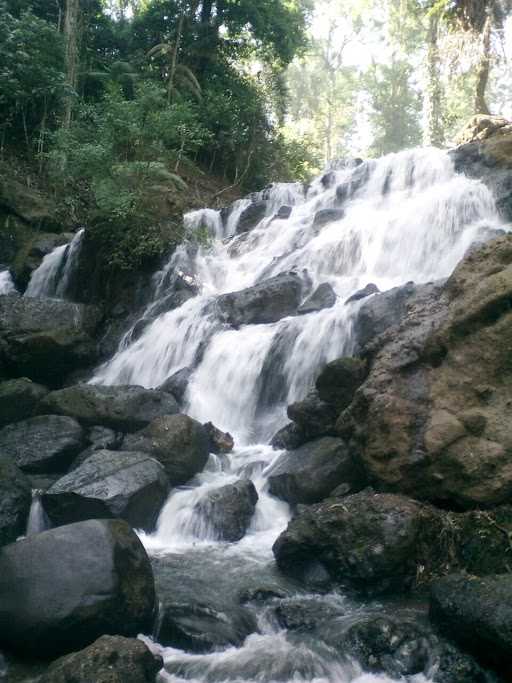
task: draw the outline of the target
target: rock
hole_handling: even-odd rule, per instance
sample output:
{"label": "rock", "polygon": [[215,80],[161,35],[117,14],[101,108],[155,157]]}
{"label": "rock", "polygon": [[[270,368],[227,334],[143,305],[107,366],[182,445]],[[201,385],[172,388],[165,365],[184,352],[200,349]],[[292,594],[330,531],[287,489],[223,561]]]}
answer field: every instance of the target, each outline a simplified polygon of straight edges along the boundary
{"label": "rock", "polygon": [[339,204],[342,204],[353,197],[368,181],[374,169],[375,165],[374,161],[364,161],[355,167],[348,179],[336,187],[336,199]]}
{"label": "rock", "polygon": [[411,586],[415,579],[419,564],[428,565],[431,547],[441,528],[439,513],[410,499],[390,494],[375,494],[364,491],[341,499],[332,499],[300,510],[274,544],[273,551],[279,568],[286,573],[307,582],[321,570],[327,573],[331,580],[369,594],[380,593]]}
{"label": "rock", "polygon": [[115,517],[125,519],[132,527],[152,532],[169,490],[169,483],[162,465],[144,453],[99,450],[93,453],[85,462],[51,486],[42,496],[42,504],[51,522],[56,526],[97,518],[106,518]]}
{"label": "rock", "polygon": [[121,434],[117,433],[113,430],[106,427],[98,426],[93,426],[88,433],[88,441],[90,442],[92,450],[115,450],[120,444],[122,440]]}
{"label": "rock", "polygon": [[189,367],[185,367],[176,372],[167,379],[158,387],[158,391],[166,392],[172,394],[179,404],[183,403],[190,379],[193,373],[193,369]]}
{"label": "rock", "polygon": [[364,487],[364,476],[360,468],[348,451],[346,445],[340,438],[325,437],[308,443],[293,451],[283,454],[275,463],[269,473],[268,481],[270,493],[292,504],[307,504],[318,503],[329,495],[334,489],[342,484],[348,485],[346,493],[354,493]]}
{"label": "rock", "polygon": [[130,451],[140,451],[148,453],[162,464],[168,476],[172,486],[183,485],[204,468],[209,456],[207,432],[200,423],[185,415],[173,415],[158,418],[154,420],[142,431],[126,437],[123,442],[123,449]]}
{"label": "rock", "polygon": [[209,442],[208,448],[210,453],[219,454],[226,454],[231,452],[234,447],[234,440],[231,434],[222,432],[210,422],[203,425],[207,433]]}
{"label": "rock", "polygon": [[240,234],[245,233],[251,230],[255,227],[265,218],[269,204],[267,200],[260,200],[250,204],[241,214],[236,227],[236,234]]}
{"label": "rock", "polygon": [[338,413],[350,404],[358,388],[364,380],[367,373],[365,361],[355,357],[345,357],[333,361],[327,364],[319,374],[316,381],[316,386],[320,400],[335,407]]}
{"label": "rock", "polygon": [[455,141],[456,145],[462,145],[474,142],[480,142],[489,138],[497,134],[507,134],[512,131],[512,122],[500,116],[480,115],[475,115],[469,119],[461,131],[457,135]]}
{"label": "rock", "polygon": [[48,227],[53,227],[55,219],[55,206],[50,203],[47,197],[43,197],[38,191],[18,181],[10,174],[3,173],[0,182],[0,205],[10,214],[19,218],[25,223],[30,224],[39,230]]}
{"label": "rock", "polygon": [[126,385],[112,386],[103,386],[83,384],[79,384],[49,393],[42,403],[42,408],[52,413],[73,417],[83,424],[93,426],[98,425],[129,432],[134,432],[149,424],[153,419],[161,415],[171,415],[177,413],[178,407],[174,397],[168,393],[156,390],[149,390],[139,386]]}
{"label": "rock", "polygon": [[36,414],[38,406],[40,402],[48,392],[45,387],[26,378],[21,378],[7,381],[0,383],[0,427],[12,423],[31,417]]}
{"label": "rock", "polygon": [[246,478],[233,483],[209,491],[195,506],[196,511],[203,517],[204,523],[210,530],[211,535],[218,540],[235,542],[243,538],[252,519],[258,499],[258,495],[253,483]]}
{"label": "rock", "polygon": [[151,628],[155,598],[153,577],[149,561],[141,543],[125,521],[117,520],[91,520],[49,530],[5,547],[0,552],[0,642],[3,646],[30,656],[49,658],[85,647],[103,634],[134,636]]}
{"label": "rock", "polygon": [[280,600],[274,611],[275,615],[280,626],[290,631],[313,632],[317,635],[319,627],[323,624],[337,618],[345,616],[346,608],[342,608],[337,600],[327,601],[322,595],[303,595],[298,594],[290,597],[280,596],[285,598]]}
{"label": "rock", "polygon": [[446,636],[456,641],[482,662],[496,667],[499,673],[511,672],[512,668],[512,575],[508,574],[492,575],[481,578],[460,574],[451,575],[438,580],[432,584],[430,612],[430,617]]}
{"label": "rock", "polygon": [[253,286],[240,291],[222,295],[217,300],[217,308],[223,321],[236,327],[246,324],[263,324],[275,322],[286,316],[294,315],[300,303],[302,290],[301,278],[294,273],[283,273],[263,281]]}
{"label": "rock", "polygon": [[270,444],[273,448],[278,449],[293,450],[298,448],[306,442],[307,438],[300,427],[296,423],[290,422],[278,431],[271,439]]}
{"label": "rock", "polygon": [[52,663],[41,679],[39,683],[154,683],[157,675],[163,666],[161,657],[153,655],[148,648],[141,640],[116,636],[105,635],[83,650],[62,657]]}
{"label": "rock", "polygon": [[326,435],[336,435],[335,424],[338,413],[334,407],[321,400],[317,391],[313,390],[302,400],[288,406],[287,411],[287,415],[292,421],[298,425],[301,434],[310,439]]}
{"label": "rock", "polygon": [[[395,324],[381,334],[377,342],[367,343],[365,352],[371,367],[368,377],[355,394],[353,402],[339,417],[336,430],[360,456],[372,482],[378,488],[403,493],[454,509],[467,509],[496,506],[509,500],[512,493],[512,467],[508,454],[512,449],[512,434],[510,430],[510,402],[512,315],[509,303],[512,296],[512,235],[506,235],[477,248],[467,255],[444,284],[423,286],[400,298],[399,306],[391,309]],[[375,296],[361,307],[361,311],[377,310],[387,297],[397,295],[393,291]]]}
{"label": "rock", "polygon": [[363,288],[358,290],[346,300],[345,304],[348,304],[352,302],[357,301],[372,295],[372,294],[380,292],[379,288],[373,283],[370,283]]}
{"label": "rock", "polygon": [[329,224],[341,220],[344,216],[344,210],[337,208],[330,209],[324,209],[317,211],[314,217],[313,224],[313,229],[320,229]]}
{"label": "rock", "polygon": [[61,234],[47,233],[35,233],[32,239],[27,242],[18,252],[12,266],[16,283],[23,289],[28,285],[31,275],[41,264],[44,257],[53,251],[56,247],[64,245],[72,240],[73,236],[68,233]]}
{"label": "rock", "polygon": [[0,347],[3,347],[3,362],[8,372],[15,376],[25,376],[37,382],[54,386],[61,384],[65,376],[71,372],[94,363],[97,358],[97,347],[94,337],[101,315],[97,308],[60,300],[26,298],[15,295],[0,296]]}
{"label": "rock", "polygon": [[331,308],[336,302],[336,295],[333,289],[329,283],[321,283],[314,291],[301,305],[298,309],[298,314],[306,314],[319,311],[324,309]]}
{"label": "rock", "polygon": [[281,206],[277,213],[276,212],[275,218],[285,220],[289,218],[292,212],[292,207],[290,206],[285,205]]}
{"label": "rock", "polygon": [[30,482],[20,470],[5,457],[0,457],[0,546],[12,543],[21,535],[25,533],[26,526],[31,504],[31,487]]}
{"label": "rock", "polygon": [[74,457],[84,448],[84,433],[79,424],[72,418],[53,415],[41,415],[9,425],[0,430],[0,453],[13,460],[20,469],[28,473],[48,473],[65,471],[69,467]]}

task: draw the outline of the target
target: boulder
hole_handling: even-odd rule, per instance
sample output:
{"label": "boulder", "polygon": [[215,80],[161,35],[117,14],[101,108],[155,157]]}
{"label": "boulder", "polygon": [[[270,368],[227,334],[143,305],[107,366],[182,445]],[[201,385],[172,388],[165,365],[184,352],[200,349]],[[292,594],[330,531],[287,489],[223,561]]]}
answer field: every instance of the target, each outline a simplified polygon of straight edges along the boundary
{"label": "boulder", "polygon": [[126,520],[132,527],[152,531],[169,490],[169,483],[162,465],[145,453],[98,450],[91,455],[81,465],[52,485],[42,496],[42,503],[45,511],[54,526],[68,524],[88,519],[118,517]]}
{"label": "boulder", "polygon": [[12,543],[25,532],[31,504],[31,486],[29,481],[17,466],[7,458],[0,456],[0,546]]}
{"label": "boulder", "polygon": [[155,601],[154,582],[150,564],[142,544],[126,522],[119,520],[91,520],[49,530],[2,548],[0,552],[0,644],[28,656],[50,658],[85,647],[104,634],[134,636],[151,628]]}
{"label": "boulder", "polygon": [[164,665],[160,656],[155,656],[141,640],[119,636],[113,636],[105,635],[100,638],[83,650],[66,655],[53,662],[41,678],[40,683],[154,683],[157,675]]}
{"label": "boulder", "polygon": [[316,388],[320,399],[326,403],[335,407],[338,413],[350,404],[354,396],[356,391],[365,379],[367,373],[365,360],[354,357],[343,357],[327,364],[321,371],[316,380]]}
{"label": "boulder", "polygon": [[234,447],[234,440],[231,434],[223,432],[216,427],[211,421],[203,425],[208,435],[208,448],[210,453],[219,454],[226,454],[231,452]]}
{"label": "boulder", "polygon": [[95,362],[97,358],[97,347],[94,337],[101,315],[98,308],[54,299],[37,299],[20,297],[16,295],[0,296],[0,346],[6,371],[12,376],[25,376],[35,381],[52,386],[59,386],[67,374]]}
{"label": "boulder", "polygon": [[246,324],[263,324],[275,322],[286,316],[294,315],[300,303],[302,291],[302,279],[296,274],[291,272],[277,275],[261,282],[253,286],[240,291],[221,295],[217,300],[217,309],[222,320],[236,327]]}
{"label": "boulder", "polygon": [[134,432],[149,424],[153,419],[161,415],[171,415],[177,413],[178,407],[175,398],[168,393],[132,385],[106,386],[80,384],[49,393],[41,404],[43,409],[51,413],[72,417],[85,425],[99,425],[127,432]]}
{"label": "boulder", "polygon": [[161,417],[154,420],[143,430],[135,434],[126,436],[123,442],[123,450],[132,451],[140,451],[148,453],[163,465],[172,486],[182,485],[204,469],[209,456],[208,443],[208,434],[200,423],[185,415],[181,414]]}
{"label": "boulder", "polygon": [[415,580],[419,564],[426,566],[430,561],[430,551],[441,528],[440,516],[438,512],[415,501],[393,494],[375,494],[364,491],[341,499],[329,499],[321,503],[304,508],[294,517],[274,544],[273,549],[279,569],[303,581],[310,582],[309,578],[326,573],[333,581],[368,594],[381,593],[411,586]]}
{"label": "boulder", "polygon": [[338,412],[333,406],[320,399],[317,391],[311,390],[304,399],[288,406],[287,411],[288,416],[299,428],[301,434],[310,439],[326,435],[336,435],[335,425]]}
{"label": "boulder", "polygon": [[268,479],[270,493],[292,504],[310,504],[319,502],[328,496],[331,492],[342,484],[346,485],[346,493],[354,493],[362,489],[364,485],[364,476],[361,469],[347,449],[345,444],[340,438],[325,437],[307,443],[296,450],[288,452],[279,457],[270,471]]}
{"label": "boulder", "polygon": [[27,473],[44,473],[61,472],[66,471],[73,459],[84,448],[84,432],[80,425],[73,418],[54,415],[41,415],[9,425],[0,430],[0,453],[13,460],[20,469]]}
{"label": "boulder", "polygon": [[298,448],[306,442],[307,438],[300,427],[295,422],[290,422],[278,431],[272,438],[270,442],[271,446],[276,449],[293,450]]}
{"label": "boulder", "polygon": [[283,220],[285,220],[289,218],[292,212],[292,207],[287,205],[284,205],[280,207],[275,216],[275,218]]}
{"label": "boulder", "polygon": [[188,367],[184,367],[169,377],[158,387],[158,391],[166,392],[172,394],[179,404],[183,403],[190,379],[193,373],[193,368]]}
{"label": "boulder", "polygon": [[12,423],[31,417],[36,414],[40,402],[48,392],[45,387],[26,378],[19,378],[10,380],[0,383],[0,427]]}
{"label": "boulder", "polygon": [[499,673],[509,673],[512,669],[512,575],[508,573],[501,575],[492,575],[481,578],[459,574],[450,575],[432,583],[430,613],[431,618],[441,631],[447,637],[456,641],[484,663],[495,667]]}
{"label": "boulder", "polygon": [[298,309],[298,314],[307,314],[313,312],[317,312],[321,310],[333,307],[336,302],[336,294],[329,283],[321,283],[314,291],[301,305]]}
{"label": "boulder", "polygon": [[373,283],[369,283],[363,288],[358,290],[348,298],[344,303],[347,304],[366,298],[376,293],[380,292],[379,288]]}
{"label": "boulder", "polygon": [[122,440],[122,435],[109,428],[101,426],[93,426],[88,433],[87,438],[93,450],[116,450]]}
{"label": "boulder", "polygon": [[313,229],[320,229],[329,224],[341,220],[344,216],[344,210],[337,208],[333,208],[329,209],[324,209],[317,211],[314,217],[313,224]]}
{"label": "boulder", "polygon": [[248,232],[258,225],[266,216],[269,205],[268,201],[264,200],[260,200],[252,203],[241,213],[236,228],[236,234],[240,234]]}
{"label": "boulder", "polygon": [[197,513],[201,515],[212,536],[218,540],[236,542],[243,538],[252,519],[258,499],[258,495],[253,483],[247,479],[242,479],[237,482],[213,489],[206,494],[195,506]]}
{"label": "boulder", "polygon": [[336,201],[341,205],[354,196],[369,180],[373,172],[375,165],[375,161],[364,161],[357,164],[347,180],[343,182],[336,187]]}

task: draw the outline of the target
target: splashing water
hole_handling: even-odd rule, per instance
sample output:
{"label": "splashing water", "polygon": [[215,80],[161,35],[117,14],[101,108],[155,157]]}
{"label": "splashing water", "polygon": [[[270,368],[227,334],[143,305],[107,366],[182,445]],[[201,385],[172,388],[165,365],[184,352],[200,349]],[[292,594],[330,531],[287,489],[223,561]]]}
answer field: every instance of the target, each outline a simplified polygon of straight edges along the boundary
{"label": "splashing water", "polygon": [[76,233],[71,242],[57,247],[50,253],[44,257],[39,267],[33,272],[25,293],[26,297],[57,298],[66,298],[72,275],[76,265],[84,232],[83,228]]}
{"label": "splashing water", "polygon": [[0,271],[0,295],[12,294],[17,291],[9,271],[8,270]]}

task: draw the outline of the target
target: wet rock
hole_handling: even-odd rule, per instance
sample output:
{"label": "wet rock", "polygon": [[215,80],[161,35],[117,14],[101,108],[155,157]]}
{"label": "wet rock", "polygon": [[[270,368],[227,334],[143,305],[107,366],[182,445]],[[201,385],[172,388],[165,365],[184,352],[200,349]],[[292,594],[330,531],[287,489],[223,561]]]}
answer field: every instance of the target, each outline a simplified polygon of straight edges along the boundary
{"label": "wet rock", "polygon": [[4,457],[0,457],[0,546],[12,543],[21,535],[25,533],[26,526],[31,504],[31,487],[30,482],[16,465]]}
{"label": "wet rock", "polygon": [[362,488],[365,483],[362,471],[349,452],[345,444],[340,438],[325,437],[307,443],[296,450],[285,453],[279,458],[270,471],[268,479],[270,493],[292,504],[308,504],[317,503],[324,499],[336,488],[343,484],[347,486],[346,493],[354,493]]}
{"label": "wet rock", "polygon": [[275,218],[285,220],[289,218],[292,212],[292,207],[290,206],[285,205],[281,206],[277,213],[276,212]]}
{"label": "wet rock", "polygon": [[210,528],[212,534],[216,539],[231,542],[235,542],[243,538],[252,519],[258,499],[258,495],[253,483],[247,478],[209,491],[196,505],[196,510],[203,518],[206,526]]}
{"label": "wet rock", "polygon": [[93,338],[102,315],[97,308],[53,299],[37,299],[20,297],[16,295],[0,296],[0,345],[3,349],[2,353],[4,365],[11,376],[25,376],[37,382],[54,386],[61,384],[65,376],[71,372],[94,363],[97,358],[97,344]]}
{"label": "wet rock", "polygon": [[69,467],[74,457],[84,448],[84,433],[80,425],[72,418],[53,415],[41,415],[9,425],[0,430],[0,453],[9,458],[22,470],[27,473],[48,473],[65,471]]}
{"label": "wet rock", "polygon": [[346,613],[346,609],[335,600],[331,598],[327,599],[320,595],[310,596],[312,595],[301,596],[299,595],[286,598],[280,601],[274,611],[278,624],[283,628],[293,631],[315,631],[324,623],[338,617],[343,617]]}
{"label": "wet rock", "polygon": [[342,204],[355,195],[368,181],[373,171],[375,162],[369,161],[363,162],[357,165],[347,180],[336,187],[336,199],[339,204]]}
{"label": "wet rock", "polygon": [[169,489],[169,483],[162,465],[144,453],[99,450],[95,452],[81,465],[60,479],[47,490],[42,497],[42,504],[53,525],[57,526],[97,518],[119,517],[126,520],[132,527],[149,531],[153,530],[161,508],[165,502]]}
{"label": "wet rock", "polygon": [[137,639],[105,635],[83,650],[62,657],[52,663],[41,679],[40,683],[154,683],[157,675],[163,665],[161,657],[153,655],[144,643]]}
{"label": "wet rock", "polygon": [[297,424],[301,433],[308,439],[326,435],[336,435],[335,424],[338,412],[333,406],[320,399],[317,391],[313,390],[302,400],[288,406],[287,411],[287,415],[293,422]]}
{"label": "wet rock", "polygon": [[208,435],[209,444],[208,448],[210,453],[219,454],[226,454],[231,452],[234,447],[234,440],[230,433],[220,431],[211,421],[203,425]]}
{"label": "wet rock", "polygon": [[462,574],[446,576],[432,584],[430,614],[435,623],[448,638],[455,640],[478,659],[486,664],[495,666],[500,673],[509,672],[512,668],[512,631],[510,626],[512,615],[512,575],[508,574],[487,576],[482,578]]}
{"label": "wet rock", "polygon": [[185,367],[176,372],[167,379],[158,387],[158,391],[163,391],[172,394],[179,404],[183,403],[190,379],[193,373],[193,369],[189,367]]}
{"label": "wet rock", "polygon": [[155,390],[149,390],[142,387],[129,385],[122,386],[100,386],[84,384],[80,384],[49,393],[42,403],[42,408],[51,413],[73,417],[85,425],[98,425],[129,432],[133,432],[146,426],[155,418],[161,415],[171,415],[177,413],[178,407],[174,397],[168,393]]}
{"label": "wet rock", "polygon": [[226,322],[236,327],[246,324],[263,324],[275,322],[286,316],[294,315],[300,303],[302,291],[302,280],[297,274],[291,272],[278,275],[263,281],[253,286],[240,291],[222,295],[217,300],[217,308],[222,319]]}
{"label": "wet rock", "polygon": [[324,309],[331,308],[336,302],[336,295],[332,287],[329,283],[321,283],[314,291],[301,305],[298,309],[298,314],[306,314],[319,311]]}
{"label": "wet rock", "polygon": [[316,388],[320,399],[330,405],[334,406],[338,413],[350,404],[356,391],[365,379],[367,372],[365,361],[355,357],[345,357],[333,361],[327,364],[322,370],[318,376],[316,382]]}
{"label": "wet rock", "polygon": [[26,378],[21,378],[7,381],[0,383],[0,427],[31,417],[35,415],[40,402],[49,391],[45,387]]}
{"label": "wet rock", "polygon": [[330,209],[324,209],[317,211],[314,217],[313,224],[313,229],[319,229],[331,223],[341,220],[344,216],[344,210],[335,208]]}
{"label": "wet rock", "polygon": [[357,291],[346,300],[345,304],[346,304],[366,298],[371,295],[380,292],[379,288],[374,283],[370,283],[363,288]]}
{"label": "wet rock", "polygon": [[89,431],[87,437],[92,449],[95,450],[114,450],[119,446],[122,439],[121,435],[113,430],[102,426],[93,426]]}
{"label": "wet rock", "polygon": [[61,234],[49,233],[36,233],[32,239],[18,252],[13,264],[13,271],[16,282],[21,288],[25,288],[28,284],[32,274],[41,264],[44,257],[50,253],[57,247],[65,244],[73,239],[73,235],[68,233]]}
{"label": "wet rock", "polygon": [[240,216],[236,229],[236,234],[246,233],[256,227],[266,215],[269,204],[267,200],[261,200],[252,203],[244,210]]}
{"label": "wet rock", "polygon": [[294,450],[302,445],[307,441],[307,437],[296,423],[291,422],[286,425],[275,434],[269,443],[276,449]]}
{"label": "wet rock", "polygon": [[143,430],[135,434],[126,436],[123,442],[123,449],[130,451],[140,451],[148,453],[163,465],[172,486],[178,486],[184,484],[204,469],[209,455],[208,433],[200,423],[185,415],[173,415],[158,418],[154,420]]}
{"label": "wet rock", "polygon": [[134,636],[151,628],[154,605],[154,583],[150,563],[141,543],[125,521],[118,520],[91,520],[50,530],[4,547],[0,552],[0,643],[7,648],[22,652],[26,656],[53,657],[85,647],[104,634]]}
{"label": "wet rock", "polygon": [[273,546],[273,550],[279,569],[302,580],[308,581],[308,577],[318,572],[318,566],[328,574],[331,580],[366,593],[380,593],[399,588],[401,590],[412,584],[416,576],[418,564],[428,565],[432,539],[436,538],[440,530],[440,516],[435,510],[403,497],[389,494],[372,494],[364,491],[341,499],[329,499],[322,503],[303,508],[292,520]]}

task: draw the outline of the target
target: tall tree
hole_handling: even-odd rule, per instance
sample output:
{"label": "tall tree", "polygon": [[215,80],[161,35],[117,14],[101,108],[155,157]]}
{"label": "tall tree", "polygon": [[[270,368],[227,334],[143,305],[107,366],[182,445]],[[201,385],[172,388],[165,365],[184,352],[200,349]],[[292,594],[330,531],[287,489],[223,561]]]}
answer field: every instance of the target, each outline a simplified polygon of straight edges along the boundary
{"label": "tall tree", "polygon": [[424,101],[425,116],[424,137],[424,144],[428,146],[442,147],[444,140],[444,134],[442,120],[442,91],[440,67],[439,38],[439,17],[437,13],[430,13],[428,17],[427,46],[426,83]]}
{"label": "tall tree", "polygon": [[[78,80],[79,48],[78,23],[79,25],[80,0],[66,0],[65,16],[64,23],[65,49],[66,69],[67,83],[71,91],[76,91]],[[65,128],[69,128],[71,121],[73,100],[73,96],[70,92],[65,100],[64,119],[63,123]]]}

